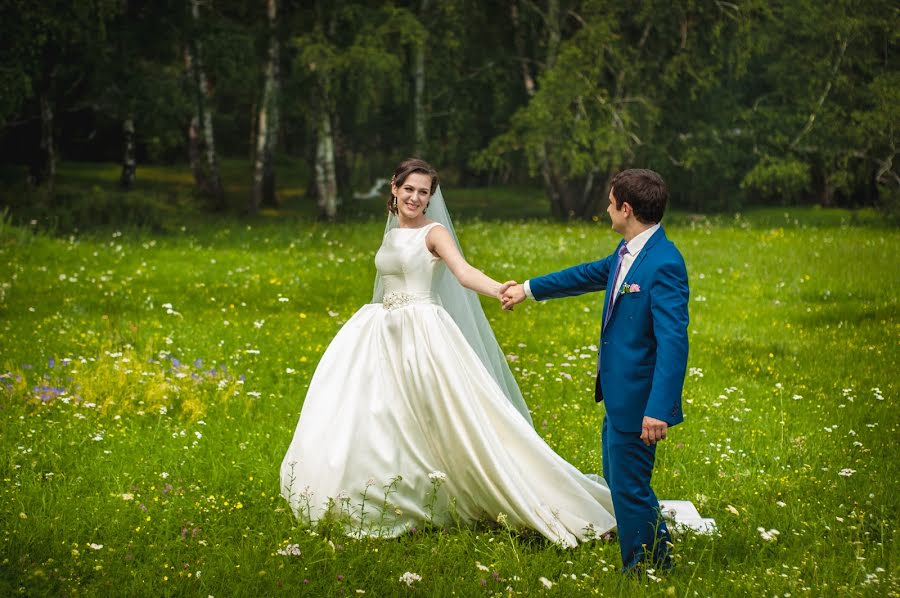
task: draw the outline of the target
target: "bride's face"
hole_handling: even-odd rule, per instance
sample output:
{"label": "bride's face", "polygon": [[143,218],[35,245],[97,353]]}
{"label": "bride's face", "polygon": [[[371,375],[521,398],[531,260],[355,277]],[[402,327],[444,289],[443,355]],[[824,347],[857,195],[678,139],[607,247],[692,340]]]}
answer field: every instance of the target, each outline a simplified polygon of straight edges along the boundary
{"label": "bride's face", "polygon": [[400,186],[392,185],[392,193],[397,199],[397,208],[400,216],[413,221],[422,215],[431,197],[431,177],[421,173],[410,173]]}

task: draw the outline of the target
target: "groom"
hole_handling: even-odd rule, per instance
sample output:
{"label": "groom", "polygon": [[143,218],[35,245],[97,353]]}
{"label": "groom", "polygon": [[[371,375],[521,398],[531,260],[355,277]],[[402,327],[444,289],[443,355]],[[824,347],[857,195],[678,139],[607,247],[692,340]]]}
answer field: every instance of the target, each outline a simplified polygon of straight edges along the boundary
{"label": "groom", "polygon": [[508,286],[503,290],[503,308],[509,310],[529,297],[539,301],[605,290],[595,397],[597,401],[605,401],[606,413],[602,427],[602,472],[611,490],[625,572],[671,568],[669,531],[660,516],[659,503],[650,485],[657,442],[666,439],[668,428],[683,421],[681,398],[688,353],[688,281],[684,259],[659,225],[669,197],[663,178],[652,170],[632,169],[618,173],[612,179],[607,210],[614,230],[624,237],[611,256]]}

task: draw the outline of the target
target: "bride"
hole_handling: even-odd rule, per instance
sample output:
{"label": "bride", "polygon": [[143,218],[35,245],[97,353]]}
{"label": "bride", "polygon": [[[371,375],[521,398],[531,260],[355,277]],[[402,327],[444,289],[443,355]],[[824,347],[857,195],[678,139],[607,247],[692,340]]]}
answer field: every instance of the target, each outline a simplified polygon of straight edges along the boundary
{"label": "bride", "polygon": [[339,331],[323,355],[312,378],[292,442],[281,464],[281,490],[296,516],[312,524],[326,515],[343,518],[347,534],[395,537],[426,520],[445,525],[454,515],[463,521],[498,520],[516,528],[531,528],[567,548],[600,535],[616,527],[610,492],[604,480],[584,475],[554,452],[535,431],[525,403],[474,292],[500,299],[501,284],[468,264],[461,253],[439,189],[437,172],[423,160],[409,159],[400,164],[392,178],[388,222],[382,243],[375,257],[377,276],[373,302],[362,307]]}

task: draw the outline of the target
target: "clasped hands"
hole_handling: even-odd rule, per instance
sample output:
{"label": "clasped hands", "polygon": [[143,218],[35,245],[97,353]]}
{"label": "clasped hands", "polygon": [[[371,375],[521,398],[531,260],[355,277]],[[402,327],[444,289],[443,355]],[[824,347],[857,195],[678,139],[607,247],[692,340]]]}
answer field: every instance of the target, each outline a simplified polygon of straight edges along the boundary
{"label": "clasped hands", "polygon": [[524,301],[526,297],[524,286],[514,281],[508,281],[502,284],[498,292],[498,297],[504,310],[508,311],[512,311],[515,305]]}

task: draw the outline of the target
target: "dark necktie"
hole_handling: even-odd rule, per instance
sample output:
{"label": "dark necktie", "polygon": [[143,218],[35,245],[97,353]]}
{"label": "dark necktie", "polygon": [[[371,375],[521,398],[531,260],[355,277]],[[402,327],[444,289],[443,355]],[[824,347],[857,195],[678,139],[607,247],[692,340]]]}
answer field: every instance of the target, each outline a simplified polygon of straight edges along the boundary
{"label": "dark necktie", "polygon": [[617,292],[616,282],[618,278],[624,260],[624,256],[629,253],[627,246],[627,244],[623,244],[618,251],[618,261],[612,278],[612,282],[607,300],[607,309],[603,324],[603,330],[605,328],[611,316],[611,315]]}

